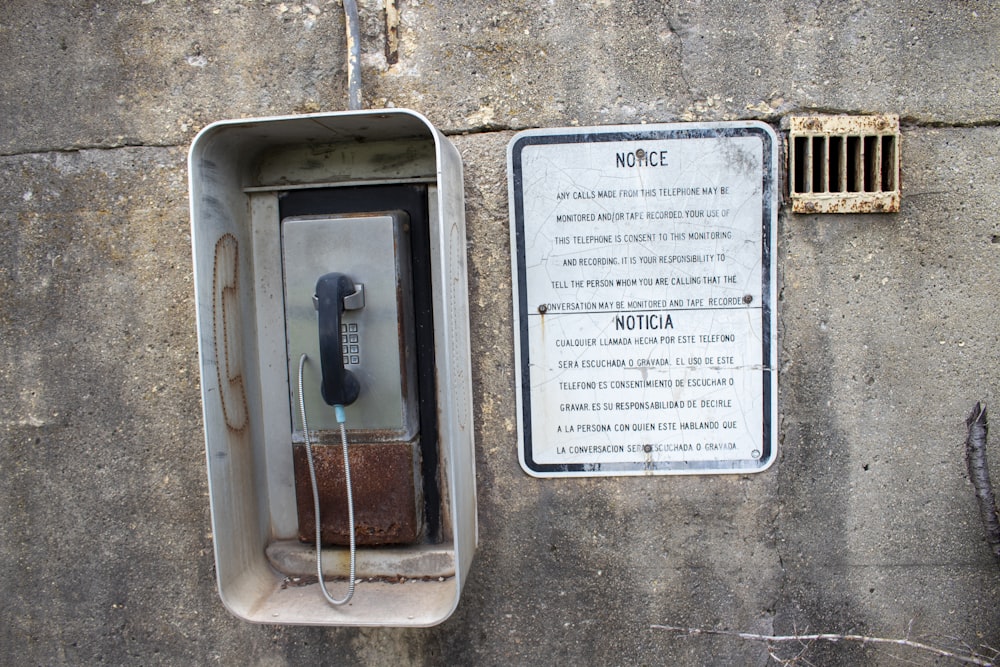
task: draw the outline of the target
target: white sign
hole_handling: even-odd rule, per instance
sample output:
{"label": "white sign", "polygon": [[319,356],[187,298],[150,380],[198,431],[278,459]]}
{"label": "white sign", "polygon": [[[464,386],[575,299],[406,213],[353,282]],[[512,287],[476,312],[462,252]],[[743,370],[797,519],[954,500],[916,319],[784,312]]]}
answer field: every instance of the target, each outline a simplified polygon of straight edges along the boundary
{"label": "white sign", "polygon": [[530,474],[541,477],[652,474],[739,473],[765,470],[775,459],[777,401],[775,288],[776,138],[769,126],[755,122],[532,130],[517,134],[508,146],[520,465]]}

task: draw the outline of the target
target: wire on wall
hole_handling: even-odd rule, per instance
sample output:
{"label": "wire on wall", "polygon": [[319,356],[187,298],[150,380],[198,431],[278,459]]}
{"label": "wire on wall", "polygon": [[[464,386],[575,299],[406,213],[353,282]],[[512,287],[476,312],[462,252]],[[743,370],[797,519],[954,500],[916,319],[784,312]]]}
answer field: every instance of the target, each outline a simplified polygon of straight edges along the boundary
{"label": "wire on wall", "polygon": [[347,49],[348,91],[349,95],[348,106],[349,110],[358,110],[362,109],[361,98],[360,44],[360,32],[358,10],[356,0],[343,0],[345,18]]}

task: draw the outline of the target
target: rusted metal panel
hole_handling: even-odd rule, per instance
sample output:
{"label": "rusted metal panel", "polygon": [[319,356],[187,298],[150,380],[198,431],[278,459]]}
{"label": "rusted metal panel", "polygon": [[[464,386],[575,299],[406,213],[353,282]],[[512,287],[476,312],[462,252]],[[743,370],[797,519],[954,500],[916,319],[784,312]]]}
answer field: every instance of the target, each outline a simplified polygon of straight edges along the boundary
{"label": "rusted metal panel", "polygon": [[821,134],[859,135],[882,134],[899,131],[899,119],[897,115],[891,114],[878,114],[876,115],[825,115],[793,116],[789,117],[789,128],[791,133],[796,134],[810,133]]}
{"label": "rusted metal panel", "polygon": [[[420,487],[416,480],[418,465],[418,448],[415,442],[402,443],[358,443],[348,445],[355,514],[355,532],[357,544],[370,546],[413,543],[422,538],[422,507]],[[324,545],[347,545],[349,541],[349,527],[342,446],[332,445],[313,445],[317,482],[320,499],[322,539]],[[315,542],[315,516],[306,449],[305,445],[294,445],[293,450],[297,508],[299,520],[299,538],[304,542]]]}
{"label": "rusted metal panel", "polygon": [[792,198],[793,212],[806,214],[819,213],[895,213],[899,212],[900,204],[899,194],[874,194],[870,193],[840,194],[836,196],[813,194],[796,196],[793,192]]}
{"label": "rusted metal panel", "polygon": [[793,210],[797,213],[883,213],[898,212],[900,204],[900,136],[898,115],[883,114],[870,116],[798,116],[789,118],[789,189]]}

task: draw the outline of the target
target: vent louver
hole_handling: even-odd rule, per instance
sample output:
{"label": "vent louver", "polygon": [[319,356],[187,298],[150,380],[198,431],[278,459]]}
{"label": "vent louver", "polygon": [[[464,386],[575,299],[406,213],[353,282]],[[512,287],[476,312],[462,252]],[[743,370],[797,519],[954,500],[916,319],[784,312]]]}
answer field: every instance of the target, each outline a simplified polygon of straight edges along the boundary
{"label": "vent louver", "polygon": [[789,151],[789,187],[794,213],[847,213],[898,212],[900,203],[899,166],[900,137],[898,115],[876,115],[872,116],[799,116],[790,118]]}

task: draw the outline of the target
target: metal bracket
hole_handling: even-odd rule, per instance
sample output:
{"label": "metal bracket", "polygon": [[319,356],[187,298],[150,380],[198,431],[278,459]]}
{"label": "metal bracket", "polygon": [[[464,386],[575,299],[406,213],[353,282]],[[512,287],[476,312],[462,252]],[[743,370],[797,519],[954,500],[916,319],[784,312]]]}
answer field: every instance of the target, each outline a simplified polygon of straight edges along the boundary
{"label": "metal bracket", "polygon": [[[359,310],[364,308],[365,304],[364,284],[354,284],[355,292],[345,296],[343,300],[344,310]],[[313,293],[312,300],[314,310],[318,310],[319,306],[319,300],[317,295]]]}

